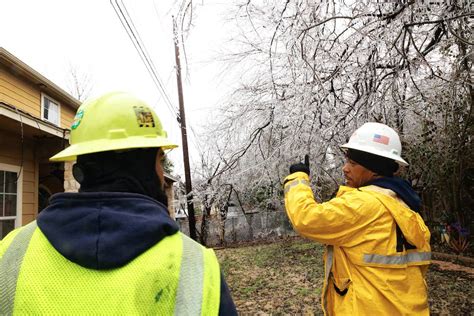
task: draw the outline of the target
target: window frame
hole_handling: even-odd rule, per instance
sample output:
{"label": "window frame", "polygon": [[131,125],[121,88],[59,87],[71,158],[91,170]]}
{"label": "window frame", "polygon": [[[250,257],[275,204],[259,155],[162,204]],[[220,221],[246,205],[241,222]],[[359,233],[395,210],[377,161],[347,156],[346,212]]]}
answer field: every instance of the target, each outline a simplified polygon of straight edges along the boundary
{"label": "window frame", "polygon": [[[61,121],[61,103],[56,100],[48,95],[44,93],[41,93],[41,119],[57,126],[60,127]],[[58,121],[57,123],[45,118],[44,116],[45,98],[46,98],[58,105]]]}
{"label": "window frame", "polygon": [[13,165],[2,163],[0,163],[0,171],[14,172],[17,173],[18,178],[17,183],[17,198],[16,202],[17,208],[16,216],[1,216],[0,214],[0,219],[4,220],[8,220],[15,219],[15,223],[14,227],[17,228],[22,226],[22,200],[23,190],[22,192],[23,186],[23,173],[20,166]]}

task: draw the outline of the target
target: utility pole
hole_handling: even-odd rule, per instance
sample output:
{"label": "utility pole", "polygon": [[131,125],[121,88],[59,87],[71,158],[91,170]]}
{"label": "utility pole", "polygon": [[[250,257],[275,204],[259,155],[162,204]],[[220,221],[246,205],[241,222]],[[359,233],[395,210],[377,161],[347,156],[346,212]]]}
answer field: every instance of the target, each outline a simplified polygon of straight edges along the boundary
{"label": "utility pole", "polygon": [[184,104],[182,87],[181,72],[181,68],[180,64],[178,36],[176,27],[176,23],[173,16],[173,33],[175,50],[176,68],[177,81],[179,104],[179,121],[181,128],[182,140],[183,156],[185,176],[185,188],[186,192],[188,213],[189,227],[190,236],[193,240],[197,240],[196,228],[196,224],[193,201],[190,169],[188,148],[187,137],[187,132],[185,116]]}

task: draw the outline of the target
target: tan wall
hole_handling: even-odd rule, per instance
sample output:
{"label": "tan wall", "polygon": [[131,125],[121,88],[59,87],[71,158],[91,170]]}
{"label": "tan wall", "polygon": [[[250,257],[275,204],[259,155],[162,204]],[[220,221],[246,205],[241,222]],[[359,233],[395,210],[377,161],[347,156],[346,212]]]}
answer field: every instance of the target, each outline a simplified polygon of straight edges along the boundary
{"label": "tan wall", "polygon": [[[22,147],[20,136],[12,134],[0,130],[0,163],[2,163],[17,166],[22,166],[21,172],[23,173],[22,198],[22,226],[34,220],[37,216],[38,204],[38,181],[39,177],[38,172],[38,164],[35,155],[35,145],[33,141],[25,139]],[[23,165],[22,162],[22,149],[23,151]]]}
{"label": "tan wall", "polygon": [[[41,91],[31,84],[14,75],[2,65],[0,65],[0,101],[14,106],[36,117],[41,118]],[[75,115],[76,109],[60,101],[53,95],[45,94],[59,102],[60,106],[60,127],[69,129],[73,121]]]}
{"label": "tan wall", "polygon": [[8,72],[4,66],[0,65],[0,101],[13,105],[26,112],[37,117],[41,117],[41,94],[39,90]]}
{"label": "tan wall", "polygon": [[71,128],[72,123],[75,116],[76,110],[72,108],[65,106],[64,107],[61,103],[61,110],[60,108],[61,115],[61,119],[60,123],[62,128],[69,129]]}

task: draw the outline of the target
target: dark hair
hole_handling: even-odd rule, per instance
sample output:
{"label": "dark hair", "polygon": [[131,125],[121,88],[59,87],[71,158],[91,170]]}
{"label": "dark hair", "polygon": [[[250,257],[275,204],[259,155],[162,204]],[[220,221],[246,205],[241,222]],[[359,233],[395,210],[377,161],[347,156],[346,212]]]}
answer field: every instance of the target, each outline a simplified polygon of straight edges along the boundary
{"label": "dark hair", "polygon": [[73,172],[74,178],[81,184],[79,192],[122,192],[137,193],[145,195],[155,199],[167,206],[167,197],[163,190],[160,180],[155,170],[156,157],[158,148],[147,148],[121,152],[108,151],[78,156],[77,162],[73,167]]}
{"label": "dark hair", "polygon": [[394,173],[398,170],[399,166],[395,161],[389,158],[384,157],[361,151],[353,149],[348,149],[346,153],[346,157],[361,165],[371,171],[379,175],[383,176],[392,177]]}

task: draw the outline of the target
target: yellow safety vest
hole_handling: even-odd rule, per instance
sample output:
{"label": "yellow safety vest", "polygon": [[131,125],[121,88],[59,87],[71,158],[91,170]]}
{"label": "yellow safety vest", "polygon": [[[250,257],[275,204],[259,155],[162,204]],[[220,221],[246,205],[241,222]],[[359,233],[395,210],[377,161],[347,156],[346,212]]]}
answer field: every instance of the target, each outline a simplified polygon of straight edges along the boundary
{"label": "yellow safety vest", "polygon": [[217,259],[213,251],[205,248],[179,232],[165,238],[124,266],[108,270],[96,270],[85,268],[70,261],[57,252],[34,222],[10,233],[0,244],[0,315],[36,315],[41,314],[80,315],[105,314],[126,315],[217,315],[219,310],[220,296],[220,271]]}

